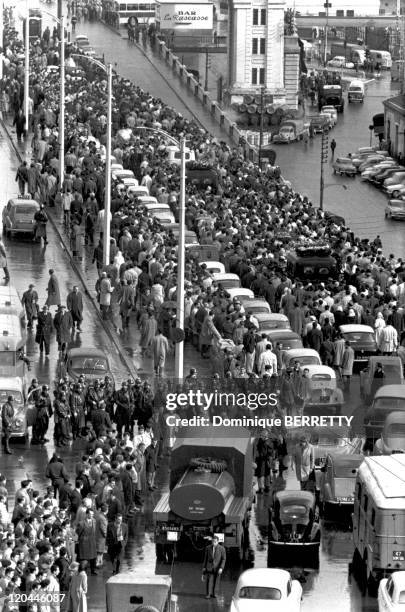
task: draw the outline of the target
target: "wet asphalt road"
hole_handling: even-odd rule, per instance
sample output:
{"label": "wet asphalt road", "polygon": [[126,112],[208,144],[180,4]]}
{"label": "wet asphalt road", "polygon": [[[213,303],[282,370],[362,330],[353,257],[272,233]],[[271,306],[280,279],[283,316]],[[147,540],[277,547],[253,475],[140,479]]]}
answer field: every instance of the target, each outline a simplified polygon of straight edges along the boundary
{"label": "wet asphalt road", "polygon": [[[376,599],[362,596],[356,582],[349,576],[348,567],[352,554],[351,533],[335,525],[323,525],[320,565],[320,570],[308,572],[304,577],[303,611],[366,612],[377,610]],[[395,253],[402,256],[404,238],[401,223],[384,221],[383,211],[385,199],[381,193],[355,179],[340,179],[331,174],[326,179],[326,184],[344,182],[349,186],[348,191],[333,186],[325,191],[326,208],[343,214],[357,233],[369,236],[380,232],[386,249],[395,244]],[[42,303],[46,298],[47,271],[51,266],[57,271],[64,296],[73,282],[69,261],[50,228],[50,245],[44,250],[28,241],[7,242],[13,284],[22,292],[33,279]],[[179,594],[180,612],[227,610],[241,566],[229,563],[221,582],[217,601],[205,601],[200,576],[200,563],[182,562],[175,563],[172,569],[174,592]],[[150,64],[138,50],[132,48],[131,56],[127,55],[127,43],[101,25],[92,24],[77,30],[88,32],[90,40],[98,50],[125,60],[127,75],[166,101],[170,94],[169,104],[179,107],[178,99],[150,68]],[[337,153],[342,154],[368,143],[370,117],[381,109],[380,101],[389,93],[389,82],[383,81],[370,85],[364,106],[347,107],[332,135],[338,142]],[[278,160],[285,174],[299,189],[317,201],[317,178],[320,137],[305,152],[301,144],[277,148]],[[130,542],[127,548],[124,569],[147,564],[152,573],[155,569],[152,516],[152,509],[159,495],[155,493],[146,498],[145,510],[130,521]],[[53,450],[50,442],[46,448],[14,445],[15,455],[8,457],[0,455],[1,470],[8,474],[11,494],[27,471],[36,485],[44,485],[44,468]],[[253,509],[250,530],[250,544],[255,567],[266,567],[267,497],[259,497]],[[16,193],[15,174],[17,163],[8,143],[0,133],[0,153],[2,193],[2,205],[7,201],[7,197]],[[86,302],[84,334],[72,341],[83,345],[100,346],[111,350],[111,343],[94,318],[90,304]],[[54,378],[57,366],[57,354],[54,342],[49,361],[40,362],[36,346],[31,337],[28,346],[28,352],[33,361],[33,372],[42,382],[48,382]],[[110,565],[107,560],[103,573],[89,580],[89,607],[91,611],[105,610],[104,583],[110,574]],[[347,400],[345,414],[361,414],[357,380],[353,381],[351,393]],[[80,444],[62,452],[70,472],[82,450]],[[120,377],[122,365],[118,355],[111,353],[113,371]],[[158,480],[160,490],[166,485],[167,474],[163,466],[168,463],[164,457]],[[135,332],[134,336],[123,340],[127,350],[133,350],[136,359]],[[186,365],[194,365],[195,353],[190,348]],[[293,476],[290,472],[291,487],[296,484]],[[146,373],[151,365],[141,365]],[[161,572],[166,568],[161,566],[157,569]]]}

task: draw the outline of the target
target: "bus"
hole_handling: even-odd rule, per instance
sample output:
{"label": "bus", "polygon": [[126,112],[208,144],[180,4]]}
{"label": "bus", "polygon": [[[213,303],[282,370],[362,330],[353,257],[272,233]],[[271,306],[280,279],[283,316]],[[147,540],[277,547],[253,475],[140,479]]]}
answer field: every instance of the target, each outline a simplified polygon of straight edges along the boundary
{"label": "bus", "polygon": [[369,56],[375,67],[378,63],[382,69],[391,69],[392,65],[392,58],[390,52],[383,50],[369,50]]}
{"label": "bus", "polygon": [[119,16],[119,25],[126,27],[130,22],[134,26],[149,26],[150,24],[155,22],[155,15],[156,3],[154,0],[150,0],[147,2],[140,3],[136,2],[116,2],[114,3]]}

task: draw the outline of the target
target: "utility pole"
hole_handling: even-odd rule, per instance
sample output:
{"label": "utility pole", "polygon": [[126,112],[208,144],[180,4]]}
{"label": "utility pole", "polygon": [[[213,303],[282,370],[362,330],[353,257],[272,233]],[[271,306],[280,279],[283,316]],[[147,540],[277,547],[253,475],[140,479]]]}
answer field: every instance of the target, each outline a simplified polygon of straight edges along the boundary
{"label": "utility pole", "polygon": [[329,12],[329,8],[331,8],[331,3],[327,0],[324,4],[324,8],[326,9],[326,18],[325,35],[324,39],[325,43],[324,48],[324,66],[326,66],[327,62],[327,55],[328,35],[328,26]]}
{"label": "utility pole", "polygon": [[260,103],[260,124],[259,141],[259,145],[258,160],[259,168],[261,168],[262,151],[263,145],[263,127],[264,105],[264,87],[261,88]]}
{"label": "utility pole", "polygon": [[322,133],[321,150],[321,162],[320,185],[320,201],[319,206],[320,210],[323,210],[324,184],[324,164],[328,162],[328,155],[329,153],[328,148],[329,142],[328,131],[325,127]]}
{"label": "utility pole", "polygon": [[60,90],[59,113],[59,185],[62,189],[64,179],[65,159],[65,148],[64,150],[65,142],[65,17],[62,15],[59,23],[61,32],[60,47]]}
{"label": "utility pole", "polygon": [[108,100],[107,115],[107,128],[105,170],[105,191],[104,214],[103,243],[104,265],[108,266],[110,263],[110,225],[111,203],[111,157],[112,135],[112,71],[113,73],[112,64],[107,64],[107,96]]}
{"label": "utility pole", "polygon": [[25,17],[25,35],[24,39],[25,49],[25,57],[24,80],[24,113],[26,121],[25,127],[27,135],[29,130],[29,80],[30,66],[29,57],[30,45],[29,34],[30,22],[29,5],[27,0],[26,4]]}

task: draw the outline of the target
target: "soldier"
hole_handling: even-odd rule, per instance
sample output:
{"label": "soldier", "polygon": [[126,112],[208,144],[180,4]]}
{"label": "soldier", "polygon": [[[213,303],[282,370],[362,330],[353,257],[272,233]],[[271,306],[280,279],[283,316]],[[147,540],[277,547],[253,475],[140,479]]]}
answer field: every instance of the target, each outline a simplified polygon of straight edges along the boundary
{"label": "soldier", "polygon": [[5,454],[13,454],[9,447],[9,441],[11,433],[12,425],[12,421],[14,417],[13,397],[11,395],[7,397],[7,402],[3,405],[1,415],[3,434],[3,441],[5,452]]}

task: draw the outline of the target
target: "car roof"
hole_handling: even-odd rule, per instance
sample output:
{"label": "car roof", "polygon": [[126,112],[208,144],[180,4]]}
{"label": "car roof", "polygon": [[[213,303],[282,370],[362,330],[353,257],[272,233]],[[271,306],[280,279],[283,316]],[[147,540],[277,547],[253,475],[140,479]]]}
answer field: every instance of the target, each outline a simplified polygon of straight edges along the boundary
{"label": "car roof", "polygon": [[344,324],[339,327],[340,331],[343,333],[357,332],[370,333],[374,333],[374,331],[372,327],[367,325],[357,324]]}
{"label": "car roof", "polygon": [[21,391],[23,390],[23,382],[21,378],[19,377],[8,377],[1,376],[0,379],[0,390]]}
{"label": "car roof", "polygon": [[293,348],[291,349],[287,349],[284,353],[285,357],[294,358],[292,357],[307,356],[315,356],[319,358],[320,358],[319,354],[315,349],[309,348]]}
{"label": "car roof", "polygon": [[377,356],[370,356],[369,359],[369,365],[373,365],[379,363],[384,364],[389,364],[394,363],[392,364],[402,365],[401,357],[397,356],[387,356],[379,355]]}
{"label": "car roof", "polygon": [[68,350],[68,357],[102,357],[107,358],[106,353],[101,349],[91,347],[87,348],[73,348]]}
{"label": "car roof", "polygon": [[279,313],[258,313],[254,316],[256,317],[258,322],[273,321],[283,321],[288,322],[288,318],[286,315]]}
{"label": "car roof", "polygon": [[347,163],[353,164],[353,162],[351,158],[345,157],[338,157],[336,160],[336,162]]}
{"label": "car roof", "polygon": [[[247,296],[242,296],[241,301],[242,301],[244,306],[246,307],[259,306],[267,305],[269,308],[270,306],[266,300],[262,297],[257,297],[251,298]],[[267,314],[265,313],[257,313],[260,314]],[[270,314],[272,313],[267,313]]]}
{"label": "car roof", "polygon": [[405,385],[397,384],[391,384],[389,385],[384,385],[377,390],[375,394],[374,399],[382,397],[397,397],[401,398],[405,397]]}
{"label": "car roof", "polygon": [[244,586],[268,586],[285,587],[291,577],[289,572],[286,570],[275,568],[253,568],[245,571],[240,575],[237,584],[237,592]]}
{"label": "car roof", "polygon": [[30,198],[24,199],[26,198],[11,198],[8,202],[8,203],[12,203],[14,205],[23,204],[25,205],[30,204],[34,206],[39,208],[39,204],[37,201]]}
{"label": "car roof", "polygon": [[405,412],[403,411],[393,411],[388,414],[385,420],[384,425],[384,429],[389,425],[393,423],[405,423]]}
{"label": "car roof", "polygon": [[237,274],[224,272],[225,273],[213,273],[213,278],[216,280],[240,280],[240,278]]}
{"label": "car roof", "polygon": [[270,330],[266,331],[266,334],[271,337],[284,337],[300,339],[301,341],[301,336],[290,329],[277,329],[273,330]]}
{"label": "car roof", "polygon": [[296,501],[297,504],[302,504],[308,506],[313,506],[315,501],[314,495],[309,491],[289,490],[291,491],[279,491],[275,494],[275,498],[280,502],[280,505]]}
{"label": "car roof", "polygon": [[302,368],[309,370],[310,377],[311,376],[315,374],[327,374],[329,375],[331,379],[336,379],[336,374],[334,370],[330,367],[325,365],[311,364],[309,365],[303,365]]}

